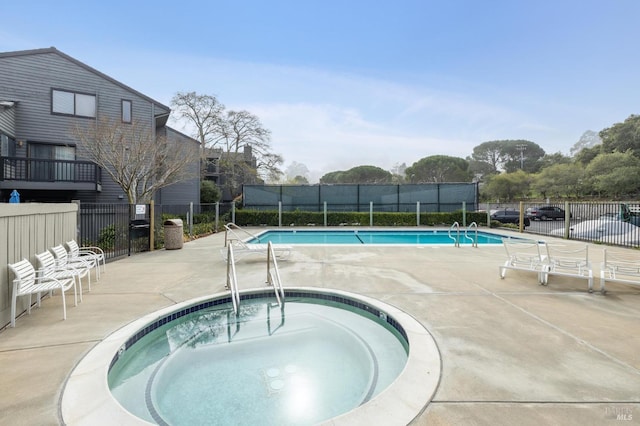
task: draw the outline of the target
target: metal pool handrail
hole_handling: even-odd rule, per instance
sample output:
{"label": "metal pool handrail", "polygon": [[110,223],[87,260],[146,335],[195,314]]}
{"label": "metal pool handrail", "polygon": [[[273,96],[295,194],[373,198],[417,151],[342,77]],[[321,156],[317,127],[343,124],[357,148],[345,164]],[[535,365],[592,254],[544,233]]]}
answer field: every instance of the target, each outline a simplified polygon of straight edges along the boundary
{"label": "metal pool handrail", "polygon": [[[465,238],[466,238],[472,241],[472,247],[478,247],[478,226],[476,222],[472,222],[465,230]],[[475,239],[471,237],[468,236],[468,232],[473,228],[475,228]]]}
{"label": "metal pool handrail", "polygon": [[[454,242],[456,247],[459,247],[460,231],[460,226],[458,222],[456,221],[450,228],[448,234],[449,238],[451,238]],[[456,229],[457,233],[455,239],[451,234],[452,230],[453,230]]]}
{"label": "metal pool handrail", "polygon": [[227,275],[226,288],[230,290],[233,306],[234,312],[237,316],[239,312],[240,299],[239,294],[237,282],[237,278],[234,258],[232,245],[229,243],[227,251]]}
{"label": "metal pool handrail", "polygon": [[276,258],[274,249],[270,240],[267,248],[267,284],[273,286],[275,295],[279,306],[284,306],[285,296],[283,287],[279,272]]}

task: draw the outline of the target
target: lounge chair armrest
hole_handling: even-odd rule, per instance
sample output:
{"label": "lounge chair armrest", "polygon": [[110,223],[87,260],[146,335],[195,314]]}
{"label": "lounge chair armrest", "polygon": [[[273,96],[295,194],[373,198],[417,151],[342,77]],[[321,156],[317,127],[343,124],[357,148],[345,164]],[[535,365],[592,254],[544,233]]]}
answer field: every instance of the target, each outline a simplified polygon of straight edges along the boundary
{"label": "lounge chair armrest", "polygon": [[85,252],[83,251],[90,252],[95,254],[99,254],[104,255],[104,251],[100,247],[94,246],[84,246],[80,248],[80,252]]}

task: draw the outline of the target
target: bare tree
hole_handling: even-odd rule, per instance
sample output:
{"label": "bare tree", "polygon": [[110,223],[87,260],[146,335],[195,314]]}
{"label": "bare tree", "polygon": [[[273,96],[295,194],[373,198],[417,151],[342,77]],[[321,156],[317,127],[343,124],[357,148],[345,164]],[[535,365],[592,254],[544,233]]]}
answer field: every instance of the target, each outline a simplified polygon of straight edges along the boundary
{"label": "bare tree", "polygon": [[264,178],[270,178],[274,176],[280,176],[283,172],[278,168],[283,162],[282,157],[271,152],[271,147],[270,143],[271,133],[269,130],[264,128],[258,117],[244,110],[242,111],[228,111],[224,120],[220,123],[218,140],[224,145],[226,152],[233,153],[244,152],[246,147],[250,147],[252,153],[256,160],[256,173]]}
{"label": "bare tree", "polygon": [[199,95],[195,92],[178,92],[173,97],[171,103],[173,109],[179,118],[186,119],[195,126],[195,138],[200,142],[203,153],[206,148],[216,148],[220,140],[220,132],[225,106],[219,102],[215,96],[209,95]]}
{"label": "bare tree", "polygon": [[[215,96],[205,95],[199,95],[195,92],[179,92],[172,98],[172,107],[177,113],[178,118],[185,119],[195,127],[194,137],[200,141],[203,154],[206,158],[206,148],[221,150],[220,166],[225,176],[225,184],[232,193],[236,192],[242,183],[249,183],[259,178],[276,181],[282,174],[280,167],[283,162],[282,156],[271,152],[270,138],[272,133],[263,126],[259,118],[247,111],[225,111],[225,107],[219,102]],[[256,158],[254,162],[247,154]]]}
{"label": "bare tree", "polygon": [[196,145],[188,146],[175,146],[175,142],[163,136],[156,137],[150,128],[136,121],[130,124],[104,119],[100,119],[85,127],[76,126],[73,133],[81,142],[82,154],[105,170],[127,195],[130,204],[149,202],[156,191],[166,186],[197,177],[199,154]]}

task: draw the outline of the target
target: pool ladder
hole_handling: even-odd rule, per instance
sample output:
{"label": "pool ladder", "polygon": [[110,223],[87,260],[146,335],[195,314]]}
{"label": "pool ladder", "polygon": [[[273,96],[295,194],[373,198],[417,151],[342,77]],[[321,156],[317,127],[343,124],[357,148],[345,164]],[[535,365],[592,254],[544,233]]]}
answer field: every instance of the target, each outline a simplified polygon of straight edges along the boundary
{"label": "pool ladder", "polygon": [[[472,222],[465,230],[465,238],[470,240],[472,244],[472,247],[478,247],[478,226],[476,222]],[[473,228],[475,232],[474,237],[469,237],[468,232],[472,230]]]}
{"label": "pool ladder", "polygon": [[[283,308],[285,300],[285,295],[273,246],[271,242],[268,242],[267,251],[267,284],[273,286],[275,295],[277,301],[277,305]],[[232,244],[227,245],[227,278],[225,287],[230,290],[233,307],[236,317],[239,312],[240,300],[233,248]]]}
{"label": "pool ladder", "polygon": [[240,301],[234,257],[233,252],[232,244],[227,245],[227,278],[225,287],[230,290],[233,307],[235,315],[237,316],[239,311],[239,307]]}
{"label": "pool ladder", "polygon": [[[465,227],[464,237],[472,242],[472,247],[477,247],[478,235],[478,226],[476,222],[472,222],[467,229]],[[460,247],[460,224],[456,221],[450,228],[448,234],[449,238],[453,240],[456,247]],[[475,238],[469,236],[469,232],[473,229],[475,230]],[[452,235],[452,232],[455,232],[455,236]]]}
{"label": "pool ladder", "polygon": [[[459,247],[460,245],[459,241],[460,239],[460,226],[458,222],[456,221],[450,228],[448,234],[449,238],[450,238],[454,241],[455,247]],[[456,237],[452,236],[452,231],[454,231],[455,229],[456,235]]]}
{"label": "pool ladder", "polygon": [[272,243],[269,240],[267,251],[267,284],[273,286],[278,306],[282,307],[284,306],[285,296],[281,278],[280,276],[275,253]]}

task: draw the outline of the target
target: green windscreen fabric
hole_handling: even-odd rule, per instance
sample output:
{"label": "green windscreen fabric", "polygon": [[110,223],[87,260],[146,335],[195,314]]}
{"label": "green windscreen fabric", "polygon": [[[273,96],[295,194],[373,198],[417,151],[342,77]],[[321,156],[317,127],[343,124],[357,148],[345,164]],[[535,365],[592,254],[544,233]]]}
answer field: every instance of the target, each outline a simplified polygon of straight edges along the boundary
{"label": "green windscreen fabric", "polygon": [[368,211],[373,205],[373,210],[379,212],[415,212],[419,202],[421,212],[447,212],[460,210],[464,201],[467,210],[476,210],[478,206],[477,193],[477,183],[433,183],[435,184],[410,184],[406,185],[372,184],[352,185],[348,184],[328,185],[245,185],[243,189],[243,203],[245,208],[257,210],[277,210],[280,202],[284,211],[324,211],[325,202],[328,211]]}

